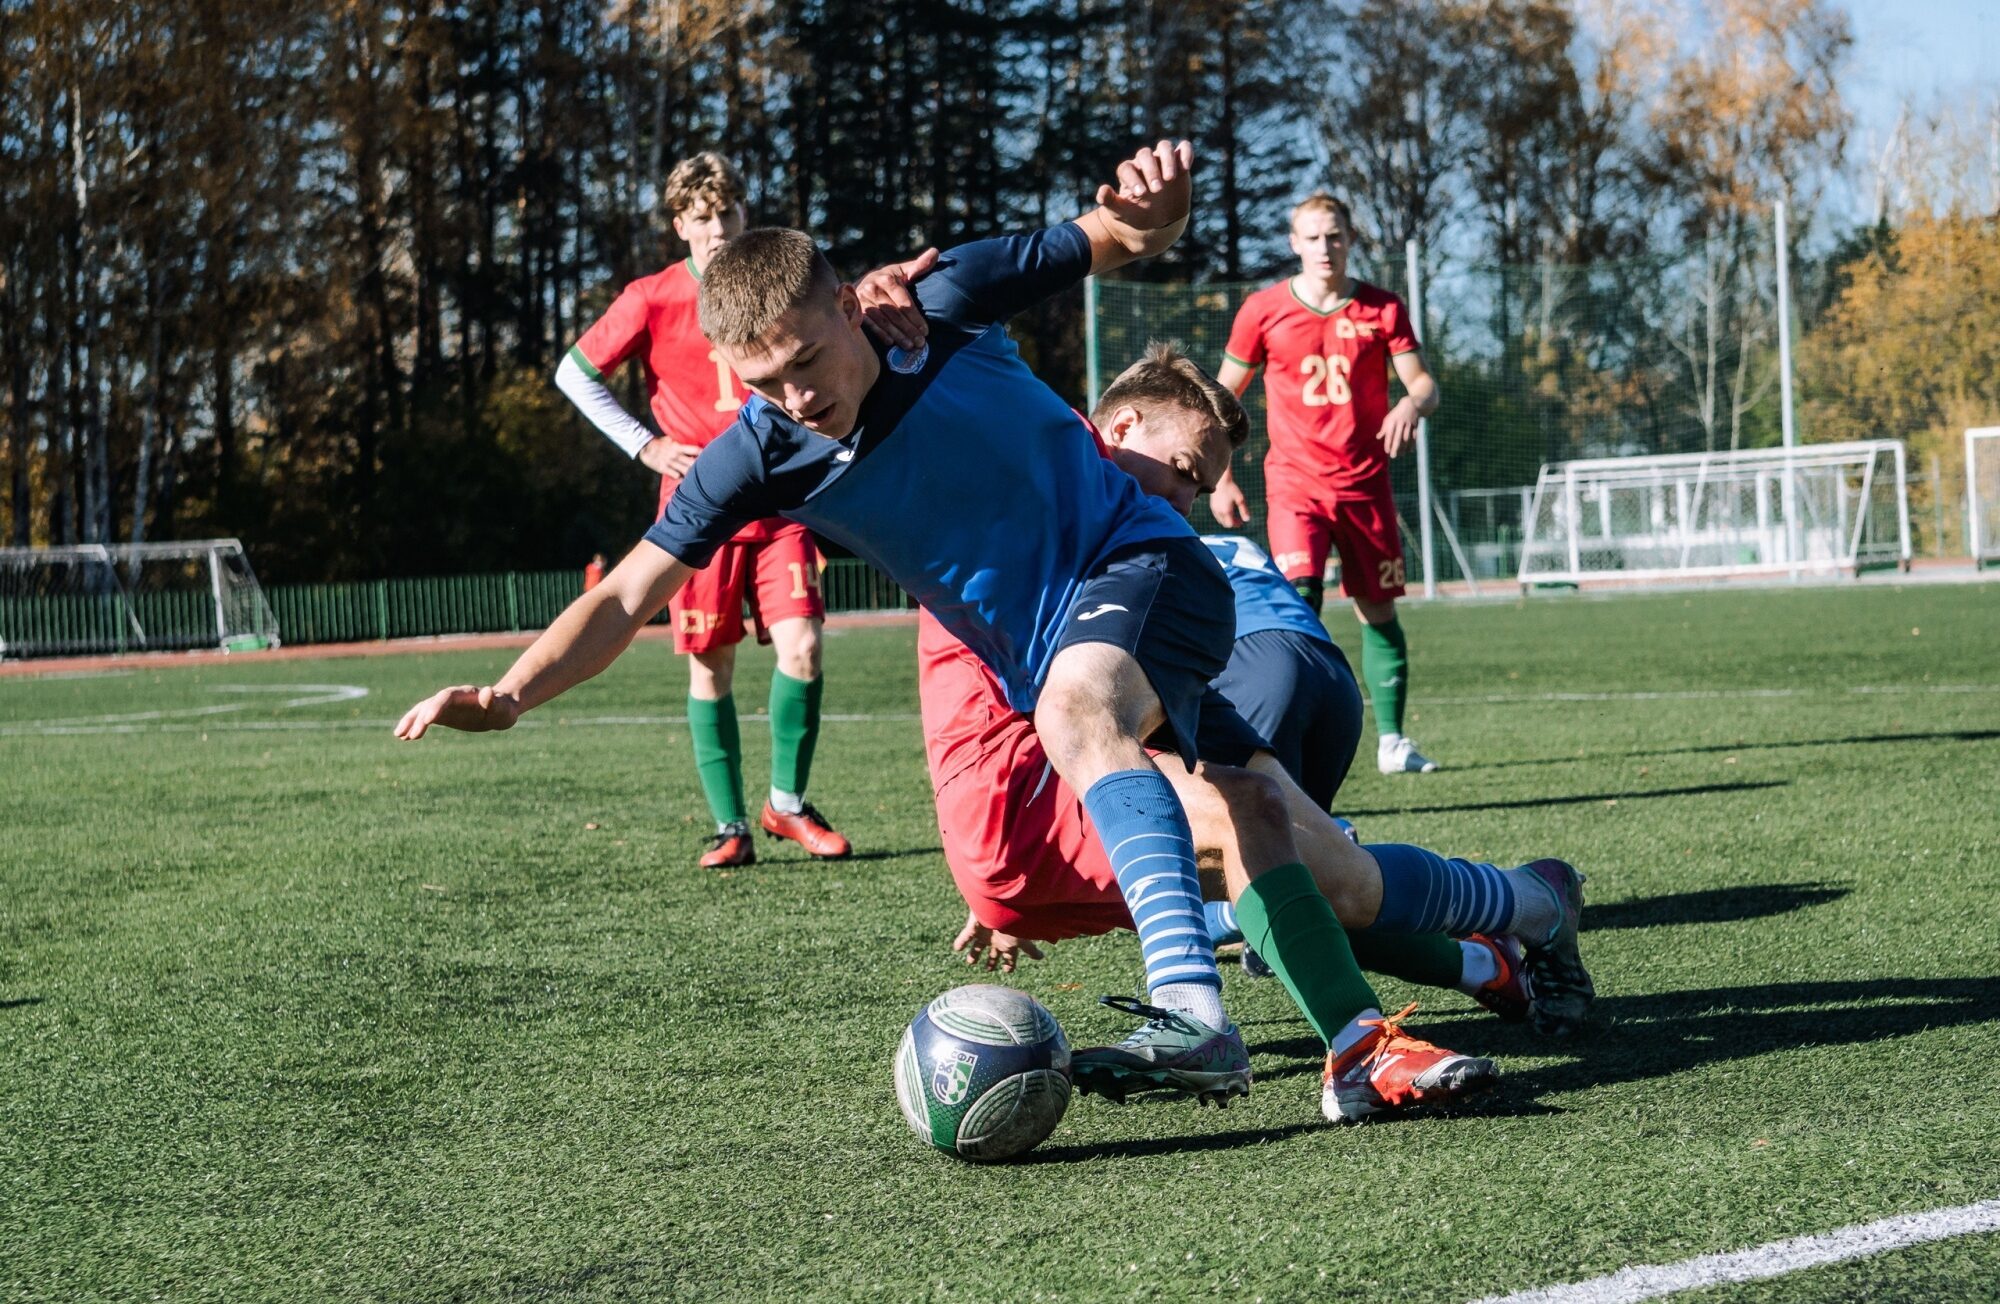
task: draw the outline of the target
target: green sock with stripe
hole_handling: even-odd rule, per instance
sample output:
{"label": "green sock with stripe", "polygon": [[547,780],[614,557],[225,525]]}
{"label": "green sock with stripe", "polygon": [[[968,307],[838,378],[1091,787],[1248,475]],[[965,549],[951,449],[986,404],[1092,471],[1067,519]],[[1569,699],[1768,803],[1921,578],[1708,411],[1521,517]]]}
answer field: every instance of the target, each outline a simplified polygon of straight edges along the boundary
{"label": "green sock with stripe", "polygon": [[1362,638],[1362,677],[1368,689],[1379,734],[1402,734],[1409,672],[1406,639],[1399,620],[1393,619],[1382,625],[1364,624]]}
{"label": "green sock with stripe", "polygon": [[775,670],[771,681],[769,708],[773,744],[771,787],[775,793],[803,797],[809,776],[820,723],[824,678],[802,681]]}
{"label": "green sock with stripe", "polygon": [[1270,870],[1251,880],[1235,904],[1236,919],[1247,943],[1274,970],[1302,1012],[1330,1047],[1338,1033],[1364,1011],[1381,1008],[1378,999],[1358,967],[1348,936],[1304,865],[1289,863]]}
{"label": "green sock with stripe", "polygon": [[713,701],[690,697],[687,709],[698,776],[710,809],[718,825],[748,822],[741,782],[741,746],[738,719],[732,694]]}

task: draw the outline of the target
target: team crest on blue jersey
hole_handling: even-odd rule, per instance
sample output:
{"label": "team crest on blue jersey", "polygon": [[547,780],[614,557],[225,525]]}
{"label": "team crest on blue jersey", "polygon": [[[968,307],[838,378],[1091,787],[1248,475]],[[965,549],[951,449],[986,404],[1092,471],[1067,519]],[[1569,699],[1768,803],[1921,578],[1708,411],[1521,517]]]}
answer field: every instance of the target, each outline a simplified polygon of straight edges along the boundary
{"label": "team crest on blue jersey", "polygon": [[955,1105],[964,1099],[968,1092],[974,1068],[978,1058],[976,1054],[964,1051],[956,1051],[947,1056],[941,1054],[936,1064],[932,1082],[932,1090],[941,1104],[948,1106]]}
{"label": "team crest on blue jersey", "polygon": [[925,343],[912,352],[896,347],[890,348],[887,354],[887,363],[891,370],[899,374],[914,375],[921,371],[928,359],[929,345]]}

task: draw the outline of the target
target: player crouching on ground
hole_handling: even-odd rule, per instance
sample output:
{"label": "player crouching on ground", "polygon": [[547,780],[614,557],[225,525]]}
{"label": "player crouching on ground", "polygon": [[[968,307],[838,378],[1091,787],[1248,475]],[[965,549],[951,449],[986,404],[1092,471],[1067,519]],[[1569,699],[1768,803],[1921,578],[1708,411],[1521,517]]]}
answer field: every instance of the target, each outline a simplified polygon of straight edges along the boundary
{"label": "player crouching on ground", "polygon": [[[1418,1103],[1438,1103],[1492,1085],[1497,1073],[1490,1061],[1448,1052],[1410,1037],[1382,1015],[1338,925],[1301,944],[1297,937],[1275,938],[1269,916],[1312,902],[1331,904],[1341,921],[1388,931],[1394,921],[1384,905],[1450,898],[1436,888],[1458,863],[1421,853],[1390,877],[1294,785],[1261,742],[1227,730],[1198,737],[1203,762],[1193,773],[1162,765],[1189,818],[1197,848],[1219,854],[1229,895],[1243,907],[1252,938],[1271,938],[1280,949],[1274,967],[1330,1045],[1321,1106],[1330,1119],[1345,1120]],[[920,630],[920,683],[927,745],[947,859],[972,912],[956,946],[1012,968],[1017,954],[1039,955],[1031,942],[1131,927],[1133,908],[1083,804],[1055,773],[1029,716],[1012,708],[995,677],[940,625],[925,617]],[[1185,513],[1230,442],[1242,439],[1243,418],[1234,398],[1172,350],[1157,349],[1108,388],[1097,412],[1117,460],[1150,493]],[[1080,1088],[1117,1096],[1148,1085],[1210,1094],[1200,1058],[1201,1029],[1185,1030],[1178,1046],[1160,1034],[1184,1023],[1175,1013],[1109,997],[1108,1001],[1151,1020],[1126,1046],[1079,1051],[1072,1065]],[[1564,931],[1573,950],[1576,921],[1532,875],[1484,868],[1485,923],[1497,933],[1516,926],[1541,941]],[[1465,979],[1459,946],[1441,936],[1379,941],[1383,969],[1419,981],[1457,986]],[[1526,1003],[1517,977],[1498,962],[1473,986],[1497,1000]],[[1213,763],[1210,755],[1227,755],[1250,768]]]}

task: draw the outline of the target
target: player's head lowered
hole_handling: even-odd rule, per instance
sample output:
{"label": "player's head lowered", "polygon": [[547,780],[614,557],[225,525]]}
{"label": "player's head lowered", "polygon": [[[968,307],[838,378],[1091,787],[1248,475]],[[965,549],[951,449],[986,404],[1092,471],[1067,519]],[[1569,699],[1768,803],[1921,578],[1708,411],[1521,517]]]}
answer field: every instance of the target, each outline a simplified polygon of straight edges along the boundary
{"label": "player's head lowered", "polygon": [[714,151],[704,151],[678,162],[667,178],[663,199],[676,235],[687,243],[696,272],[704,272],[709,262],[727,241],[741,234],[747,222],[746,189],[742,176],[732,164]]}
{"label": "player's head lowered", "polygon": [[1291,216],[1290,247],[1301,258],[1304,274],[1339,281],[1346,277],[1348,258],[1354,237],[1354,229],[1350,211],[1344,201],[1324,191],[1316,191],[1293,208]]}
{"label": "player's head lowered", "polygon": [[699,302],[701,331],[745,385],[816,434],[839,440],[853,431],[863,398],[880,373],[880,362],[863,331],[860,303],[853,288],[842,283],[811,237],[790,228],[758,228],[727,243],[703,274]]}
{"label": "player's head lowered", "polygon": [[1139,360],[1119,374],[1103,392],[1091,416],[1118,466],[1137,479],[1146,493],[1170,501],[1184,516],[1190,513],[1197,496],[1211,492],[1230,464],[1231,453],[1247,439],[1248,419],[1238,399],[1183,353],[1178,343],[1153,342]]}

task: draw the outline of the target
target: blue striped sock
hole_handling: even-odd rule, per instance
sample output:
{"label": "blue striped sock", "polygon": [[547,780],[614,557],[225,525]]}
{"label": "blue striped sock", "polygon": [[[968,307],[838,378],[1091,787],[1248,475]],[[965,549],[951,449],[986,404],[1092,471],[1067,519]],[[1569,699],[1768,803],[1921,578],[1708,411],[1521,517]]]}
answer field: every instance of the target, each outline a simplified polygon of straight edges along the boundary
{"label": "blue striped sock", "polygon": [[1515,890],[1502,871],[1492,865],[1455,858],[1447,859],[1423,848],[1405,844],[1367,844],[1364,849],[1372,854],[1380,867],[1382,879],[1382,906],[1369,931],[1463,934],[1507,932],[1515,911]]}
{"label": "blue striped sock", "polygon": [[1140,938],[1149,991],[1170,984],[1198,984],[1220,989],[1221,984],[1203,911],[1191,831],[1173,789],[1161,773],[1150,769],[1115,772],[1097,781],[1084,796],[1084,806],[1107,854]]}
{"label": "blue striped sock", "polygon": [[1204,914],[1207,922],[1209,937],[1212,945],[1219,946],[1243,941],[1244,937],[1238,925],[1233,904],[1226,901],[1210,901],[1204,903]]}

